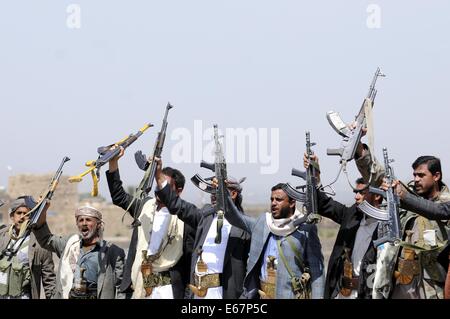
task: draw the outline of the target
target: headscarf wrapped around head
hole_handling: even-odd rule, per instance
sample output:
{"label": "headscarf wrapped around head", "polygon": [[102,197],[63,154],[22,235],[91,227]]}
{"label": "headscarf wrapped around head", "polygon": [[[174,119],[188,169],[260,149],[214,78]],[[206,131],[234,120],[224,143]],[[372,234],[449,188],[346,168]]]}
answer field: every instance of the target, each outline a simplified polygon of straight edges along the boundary
{"label": "headscarf wrapped around head", "polygon": [[11,203],[9,211],[9,215],[11,216],[17,209],[21,207],[25,207],[29,209],[29,210],[33,209],[36,205],[37,203],[32,196],[20,196]]}
{"label": "headscarf wrapped around head", "polygon": [[88,205],[85,205],[78,208],[75,213],[75,218],[78,219],[78,217],[83,216],[93,217],[98,219],[99,221],[103,222],[102,219],[102,215],[100,211],[93,207]]}

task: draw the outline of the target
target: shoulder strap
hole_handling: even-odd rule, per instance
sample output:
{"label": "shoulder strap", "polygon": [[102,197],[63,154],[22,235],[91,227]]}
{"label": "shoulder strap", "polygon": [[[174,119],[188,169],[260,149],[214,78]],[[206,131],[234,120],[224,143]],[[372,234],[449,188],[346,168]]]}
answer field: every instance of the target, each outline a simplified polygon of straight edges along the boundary
{"label": "shoulder strap", "polygon": [[[286,239],[291,249],[294,253],[295,257],[302,272],[304,272],[305,268],[305,265],[302,257],[299,251],[290,237],[291,236],[287,236]],[[289,274],[291,278],[295,276],[292,270],[289,266],[286,257],[283,252],[282,249],[281,244],[281,240],[277,238],[277,246],[279,255]]]}

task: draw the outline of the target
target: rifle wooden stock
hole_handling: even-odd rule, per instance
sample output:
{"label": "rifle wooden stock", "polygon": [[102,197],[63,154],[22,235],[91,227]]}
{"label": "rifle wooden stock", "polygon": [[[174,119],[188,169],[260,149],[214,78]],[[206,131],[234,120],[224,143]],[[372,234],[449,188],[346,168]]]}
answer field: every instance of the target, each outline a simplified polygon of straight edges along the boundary
{"label": "rifle wooden stock", "polygon": [[[91,193],[92,198],[98,196],[98,184],[100,177],[100,168],[117,156],[120,152],[120,147],[123,147],[125,149],[135,142],[146,130],[154,125],[149,123],[143,126],[136,134],[131,134],[117,142],[108,146],[104,146],[97,148],[99,156],[96,160],[89,161],[85,164],[89,169],[78,175],[70,177],[69,180],[70,183],[76,183],[81,182],[86,175],[91,174],[93,182],[93,187]],[[114,146],[119,146],[114,149],[110,149]]]}
{"label": "rifle wooden stock", "polygon": [[375,87],[378,77],[385,76],[378,67],[370,85],[369,92],[364,100],[356,117],[356,125],[354,129],[347,128],[345,124],[340,117],[338,113],[331,111],[327,113],[327,118],[329,123],[336,132],[343,137],[340,148],[327,149],[327,155],[332,156],[341,156],[341,165],[345,165],[354,158],[357,148],[362,136],[363,130],[366,126],[365,109],[368,107],[373,108],[373,106],[377,92]]}

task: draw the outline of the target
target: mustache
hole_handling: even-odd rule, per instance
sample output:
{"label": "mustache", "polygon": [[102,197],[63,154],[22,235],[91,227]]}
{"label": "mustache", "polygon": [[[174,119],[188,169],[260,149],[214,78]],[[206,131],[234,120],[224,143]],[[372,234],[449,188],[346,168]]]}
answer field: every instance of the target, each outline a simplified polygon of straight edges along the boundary
{"label": "mustache", "polygon": [[[89,239],[93,237],[98,233],[98,229],[95,228],[90,230],[86,227],[82,227],[79,231],[79,235],[85,239]],[[86,231],[88,231],[87,235],[85,237],[82,233]]]}

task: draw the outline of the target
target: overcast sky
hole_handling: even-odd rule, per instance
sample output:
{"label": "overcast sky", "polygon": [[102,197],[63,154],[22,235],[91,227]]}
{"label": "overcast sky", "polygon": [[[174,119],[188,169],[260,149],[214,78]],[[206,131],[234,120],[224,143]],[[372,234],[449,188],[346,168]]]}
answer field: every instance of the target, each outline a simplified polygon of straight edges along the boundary
{"label": "overcast sky", "polygon": [[[84,162],[95,159],[97,146],[113,143],[151,121],[156,125],[128,150],[121,162],[122,177],[126,185],[136,185],[143,175],[137,168],[132,155],[138,148],[151,153],[167,100],[175,106],[170,115],[167,141],[163,155],[164,163],[181,169],[188,179],[195,174],[211,175],[198,165],[198,150],[209,143],[199,135],[212,136],[207,130],[216,122],[221,128],[256,130],[258,139],[256,163],[248,163],[254,144],[234,149],[247,156],[242,164],[230,159],[229,174],[238,177],[247,176],[244,196],[248,202],[268,202],[270,187],[281,181],[299,182],[290,176],[291,167],[298,167],[305,148],[304,133],[309,129],[321,162],[324,181],[332,181],[338,169],[338,158],[326,156],[326,148],[338,147],[341,139],[330,127],[325,117],[327,111],[334,109],[350,122],[359,110],[377,66],[388,76],[379,80],[374,115],[376,155],[381,158],[381,150],[385,145],[394,159],[397,176],[405,181],[412,177],[411,164],[418,155],[431,154],[442,158],[444,181],[450,168],[448,138],[450,63],[449,21],[450,1],[279,1],[257,0],[88,1],[43,0],[39,1],[2,1],[0,5],[0,93],[2,149],[0,159],[0,185],[6,187],[8,176],[23,173],[47,173],[55,171],[64,155],[72,159],[67,165],[65,174],[74,175],[84,170]],[[342,177],[336,187],[338,199],[350,203],[353,195]],[[190,163],[178,163],[173,150],[190,144],[191,155],[183,153]],[[201,193],[189,182],[186,188],[186,198],[197,201]],[[279,168],[270,174],[262,174],[263,161],[269,159]],[[91,183],[88,176],[79,186],[80,192],[90,191]],[[110,199],[104,175],[102,171],[101,195]],[[353,179],[357,177],[353,163],[349,168]]]}

